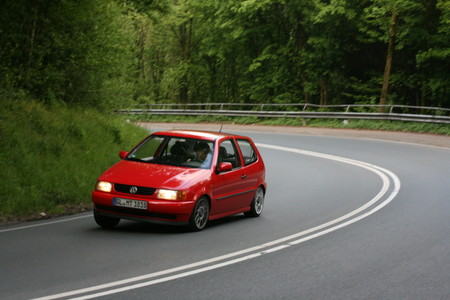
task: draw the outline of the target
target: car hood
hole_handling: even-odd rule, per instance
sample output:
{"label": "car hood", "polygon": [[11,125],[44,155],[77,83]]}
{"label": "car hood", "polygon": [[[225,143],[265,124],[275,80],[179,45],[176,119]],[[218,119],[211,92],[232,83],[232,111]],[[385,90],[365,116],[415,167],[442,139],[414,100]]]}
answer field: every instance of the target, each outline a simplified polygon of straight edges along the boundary
{"label": "car hood", "polygon": [[210,169],[196,169],[164,165],[147,163],[122,160],[102,174],[99,179],[99,180],[123,184],[150,187],[155,188],[178,189],[185,189],[210,177]]}

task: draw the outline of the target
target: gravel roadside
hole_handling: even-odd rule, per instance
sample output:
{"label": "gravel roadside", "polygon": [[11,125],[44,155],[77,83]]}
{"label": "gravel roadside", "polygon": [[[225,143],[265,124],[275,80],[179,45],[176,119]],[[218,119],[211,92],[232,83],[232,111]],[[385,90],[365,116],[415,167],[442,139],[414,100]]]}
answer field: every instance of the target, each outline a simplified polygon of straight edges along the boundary
{"label": "gravel roadside", "polygon": [[[427,134],[404,132],[399,132],[376,130],[339,129],[311,127],[266,126],[254,125],[241,125],[224,123],[222,129],[223,132],[232,132],[237,131],[256,132],[294,134],[306,135],[325,136],[383,140],[424,145],[447,148],[450,148],[450,136]],[[136,124],[151,131],[158,130],[185,129],[198,130],[219,131],[223,124],[211,123],[167,123],[145,122],[140,122]]]}

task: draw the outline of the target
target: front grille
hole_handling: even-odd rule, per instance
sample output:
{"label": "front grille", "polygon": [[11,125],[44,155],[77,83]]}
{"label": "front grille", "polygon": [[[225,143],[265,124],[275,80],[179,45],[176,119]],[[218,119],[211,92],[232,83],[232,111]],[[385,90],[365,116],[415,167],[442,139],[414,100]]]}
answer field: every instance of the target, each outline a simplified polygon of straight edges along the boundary
{"label": "front grille", "polygon": [[[139,195],[148,196],[153,195],[156,189],[154,188],[145,187],[129,185],[121,184],[114,184],[114,187],[117,192],[125,193],[128,194]],[[134,193],[132,192],[132,188],[134,187],[136,188]]]}
{"label": "front grille", "polygon": [[172,220],[176,220],[176,215],[159,213],[151,212],[143,210],[139,210],[120,207],[110,206],[95,204],[95,207],[100,210],[102,210],[106,212],[109,212],[123,214],[134,216],[135,216],[154,218]]}

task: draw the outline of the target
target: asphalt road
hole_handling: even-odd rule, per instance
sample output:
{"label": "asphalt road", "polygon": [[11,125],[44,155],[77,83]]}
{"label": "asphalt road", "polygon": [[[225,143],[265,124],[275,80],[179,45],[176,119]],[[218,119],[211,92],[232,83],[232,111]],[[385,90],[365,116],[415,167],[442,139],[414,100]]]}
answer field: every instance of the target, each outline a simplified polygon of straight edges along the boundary
{"label": "asphalt road", "polygon": [[43,297],[47,299],[89,298],[120,299],[450,299],[450,149],[353,138],[247,132],[258,144],[266,163],[268,187],[264,212],[258,219],[247,219],[240,215],[212,222],[203,232],[191,233],[181,228],[123,221],[116,230],[105,230],[97,227],[90,213],[50,220],[0,227],[0,294],[2,299],[27,299]]}

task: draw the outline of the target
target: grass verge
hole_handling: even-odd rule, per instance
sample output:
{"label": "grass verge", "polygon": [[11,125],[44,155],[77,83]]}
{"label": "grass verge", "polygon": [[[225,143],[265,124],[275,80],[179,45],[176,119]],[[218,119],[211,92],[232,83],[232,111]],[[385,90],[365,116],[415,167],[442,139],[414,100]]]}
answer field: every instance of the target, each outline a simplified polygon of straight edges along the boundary
{"label": "grass verge", "polygon": [[101,113],[93,109],[83,109],[59,104],[47,106],[35,101],[26,100],[18,101],[1,99],[0,108],[0,167],[2,171],[0,175],[0,224],[48,217],[82,211],[91,207],[90,195],[98,176],[110,166],[119,160],[118,155],[119,150],[128,150],[148,134],[145,130],[125,122],[120,118]]}

